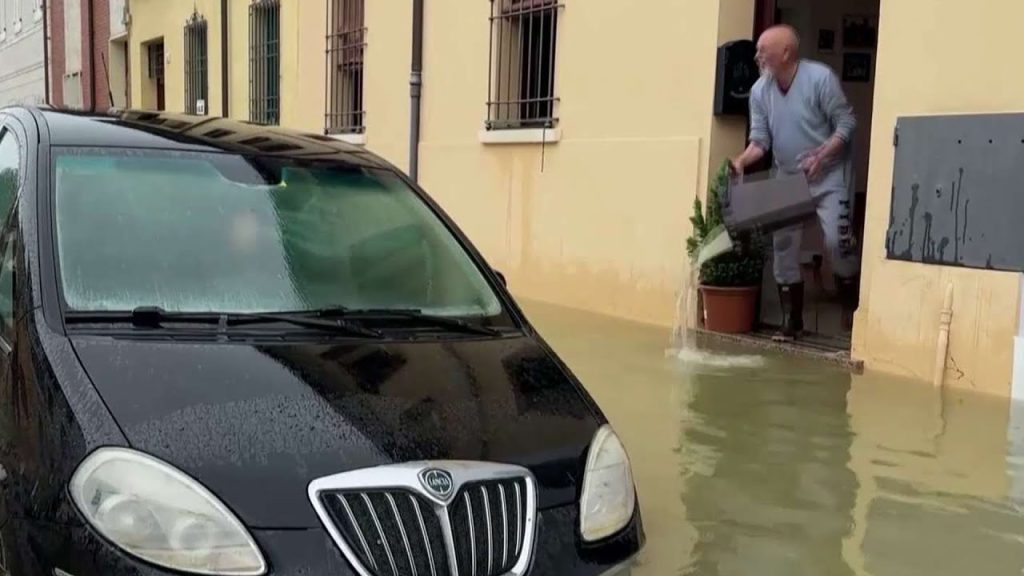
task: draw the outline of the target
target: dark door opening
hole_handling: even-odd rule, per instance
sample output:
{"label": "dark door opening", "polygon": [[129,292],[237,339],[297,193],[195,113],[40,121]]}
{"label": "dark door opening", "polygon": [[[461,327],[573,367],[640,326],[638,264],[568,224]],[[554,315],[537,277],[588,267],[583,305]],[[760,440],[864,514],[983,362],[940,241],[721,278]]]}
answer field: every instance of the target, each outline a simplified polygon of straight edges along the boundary
{"label": "dark door opening", "polygon": [[[867,178],[874,89],[874,72],[877,50],[877,37],[880,0],[831,0],[825,3],[814,0],[757,0],[755,12],[755,38],[772,25],[782,23],[795,27],[801,38],[801,57],[823,63],[831,67],[840,79],[843,90],[857,117],[857,127],[853,145],[853,231],[859,252],[863,244]],[[829,259],[820,226],[815,219],[805,224],[801,253],[801,264],[806,292],[804,314],[804,323],[807,342],[830,348],[849,349],[851,334],[842,326],[842,312]],[[759,321],[767,331],[782,325],[783,315],[778,288],[772,276],[772,265],[769,259],[764,275]]]}
{"label": "dark door opening", "polygon": [[143,83],[143,108],[153,110],[162,111],[166,109],[165,92],[165,61],[164,42],[161,38],[142,45],[146,64],[146,77]]}

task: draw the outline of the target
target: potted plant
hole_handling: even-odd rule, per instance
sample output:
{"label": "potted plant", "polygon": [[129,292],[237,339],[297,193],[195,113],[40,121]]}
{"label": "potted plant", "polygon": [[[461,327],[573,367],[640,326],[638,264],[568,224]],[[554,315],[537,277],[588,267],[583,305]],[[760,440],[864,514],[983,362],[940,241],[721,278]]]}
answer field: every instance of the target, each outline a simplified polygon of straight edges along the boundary
{"label": "potted plant", "polygon": [[[699,288],[704,310],[704,328],[710,331],[728,333],[749,333],[755,328],[757,306],[765,258],[761,237],[755,233],[733,239],[732,249],[705,262],[700,267],[698,278]],[[698,197],[694,202],[694,214],[690,218],[693,228],[692,236],[687,240],[687,251],[694,266],[701,249],[725,229],[719,199],[728,183],[729,174],[727,162],[723,164],[709,185],[706,209]]]}

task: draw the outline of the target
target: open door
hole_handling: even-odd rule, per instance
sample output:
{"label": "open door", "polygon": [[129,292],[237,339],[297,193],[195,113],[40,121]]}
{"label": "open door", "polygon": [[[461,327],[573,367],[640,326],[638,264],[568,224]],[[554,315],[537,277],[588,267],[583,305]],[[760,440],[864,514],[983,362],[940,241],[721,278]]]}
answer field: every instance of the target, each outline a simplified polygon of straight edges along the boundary
{"label": "open door", "polygon": [[777,0],[756,0],[754,28],[754,36],[755,41],[766,29],[774,25],[780,20],[777,5]]}
{"label": "open door", "polygon": [[[832,68],[839,78],[845,95],[853,107],[858,123],[854,137],[853,200],[852,228],[858,246],[863,246],[863,226],[865,215],[867,173],[870,156],[870,139],[874,94],[874,70],[877,53],[878,20],[880,16],[880,0],[755,0],[754,31],[757,36],[772,25],[785,23],[796,28],[801,37],[801,57],[820,62]],[[852,336],[842,325],[842,316],[831,265],[819,226],[813,220],[805,227],[801,249],[801,265],[805,286],[804,324],[806,332],[803,342],[816,348],[842,351],[849,350]],[[766,334],[782,323],[783,316],[780,301],[769,263],[765,273],[758,319]],[[769,164],[751,167],[751,171],[769,168]]]}

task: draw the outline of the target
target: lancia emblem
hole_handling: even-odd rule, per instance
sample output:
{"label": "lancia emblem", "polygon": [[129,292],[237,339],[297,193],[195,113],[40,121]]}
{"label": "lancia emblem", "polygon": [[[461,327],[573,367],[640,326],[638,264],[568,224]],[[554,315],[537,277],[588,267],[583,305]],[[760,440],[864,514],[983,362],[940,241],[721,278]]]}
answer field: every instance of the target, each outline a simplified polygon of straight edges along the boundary
{"label": "lancia emblem", "polygon": [[454,483],[452,475],[448,472],[437,468],[431,468],[421,472],[420,477],[421,482],[428,492],[439,499],[446,500],[452,496],[454,488]]}

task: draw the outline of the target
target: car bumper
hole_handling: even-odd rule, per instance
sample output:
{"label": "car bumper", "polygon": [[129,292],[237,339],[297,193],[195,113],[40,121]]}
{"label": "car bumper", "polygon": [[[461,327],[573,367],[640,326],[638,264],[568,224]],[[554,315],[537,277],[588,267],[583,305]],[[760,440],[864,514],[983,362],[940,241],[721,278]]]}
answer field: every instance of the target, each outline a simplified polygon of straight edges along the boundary
{"label": "car bumper", "polygon": [[[60,574],[59,570],[71,576],[167,576],[178,573],[152,567],[119,551],[86,527],[65,527],[39,523],[11,521],[4,531],[4,541],[12,576],[28,576]],[[630,526],[618,535],[597,545],[581,545],[576,530],[576,507],[564,507],[540,512],[538,524],[538,537],[530,576],[629,576],[631,560],[643,546],[644,536],[640,516],[636,516]],[[253,532],[270,568],[268,575],[307,575],[358,576],[335,545],[326,531],[321,529],[300,529],[296,530],[258,530]]]}

